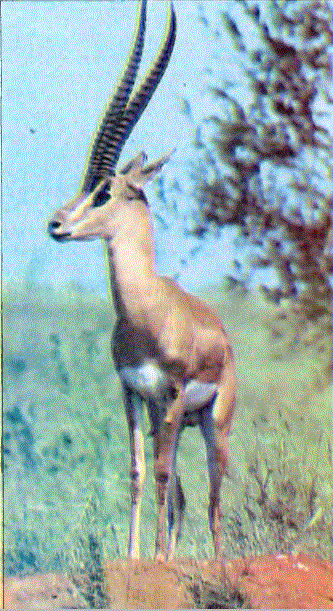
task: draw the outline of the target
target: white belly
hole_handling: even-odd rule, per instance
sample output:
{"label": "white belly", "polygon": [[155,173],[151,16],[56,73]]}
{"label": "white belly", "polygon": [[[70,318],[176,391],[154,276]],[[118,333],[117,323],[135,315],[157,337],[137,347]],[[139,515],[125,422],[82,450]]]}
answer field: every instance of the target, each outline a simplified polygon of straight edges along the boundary
{"label": "white belly", "polygon": [[[122,382],[132,390],[136,392],[145,399],[154,401],[158,404],[165,404],[172,381],[168,374],[159,368],[156,363],[147,361],[138,367],[126,366],[119,370],[119,375]],[[191,411],[201,407],[208,403],[215,393],[218,386],[214,383],[204,383],[193,380],[189,380],[185,385],[184,406],[185,411]]]}

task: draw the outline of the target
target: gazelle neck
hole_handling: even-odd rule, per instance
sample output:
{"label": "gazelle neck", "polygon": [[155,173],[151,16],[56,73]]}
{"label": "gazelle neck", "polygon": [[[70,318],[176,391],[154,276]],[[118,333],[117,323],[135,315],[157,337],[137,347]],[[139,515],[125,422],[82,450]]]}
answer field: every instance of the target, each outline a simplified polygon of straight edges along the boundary
{"label": "gazelle neck", "polygon": [[110,276],[111,290],[115,309],[119,318],[134,319],[142,315],[147,306],[156,275],[154,246],[152,222],[150,214],[144,203],[139,206],[131,201],[131,205],[122,217],[114,237],[106,241]]}

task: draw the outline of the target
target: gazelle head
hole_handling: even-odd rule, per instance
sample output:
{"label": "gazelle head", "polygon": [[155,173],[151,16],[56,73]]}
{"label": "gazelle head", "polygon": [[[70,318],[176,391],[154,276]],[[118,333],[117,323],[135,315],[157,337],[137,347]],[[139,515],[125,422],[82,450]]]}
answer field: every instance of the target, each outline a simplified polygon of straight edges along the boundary
{"label": "gazelle head", "polygon": [[123,146],[151,98],[167,67],[175,41],[176,23],[174,8],[171,2],[169,24],[161,49],[139,89],[131,96],[142,53],[145,32],[146,10],[146,0],[142,0],[138,27],[132,51],[119,84],[103,118],[93,145],[81,192],[71,201],[56,212],[48,224],[48,231],[53,238],[59,241],[100,238],[112,238],[124,212],[123,207],[134,200],[146,201],[142,189],[145,183],[153,178],[170,156],[169,154],[152,163],[145,165],[146,155],[141,153],[135,157],[116,174],[115,169]]}
{"label": "gazelle head", "polygon": [[102,178],[90,193],[83,192],[59,210],[50,221],[48,227],[50,235],[58,241],[75,240],[84,240],[96,238],[112,239],[117,231],[117,229],[124,219],[125,208],[129,206],[133,207],[133,201],[147,203],[142,188],[146,182],[150,180],[159,172],[163,165],[169,158],[169,154],[150,164],[144,165],[147,156],[142,152],[128,163],[119,173]]}

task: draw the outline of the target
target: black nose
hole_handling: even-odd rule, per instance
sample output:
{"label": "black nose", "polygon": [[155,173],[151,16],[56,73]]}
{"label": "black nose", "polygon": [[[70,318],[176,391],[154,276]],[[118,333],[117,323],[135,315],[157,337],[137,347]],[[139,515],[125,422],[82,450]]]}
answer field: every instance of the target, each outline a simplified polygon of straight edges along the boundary
{"label": "black nose", "polygon": [[62,223],[59,221],[54,220],[49,222],[48,227],[48,231],[51,237],[56,240],[59,241],[64,241],[68,239],[71,235],[71,232],[61,232]]}
{"label": "black nose", "polygon": [[62,224],[58,221],[50,221],[50,223],[48,225],[48,229],[50,233],[53,233],[54,230],[58,229],[61,225]]}

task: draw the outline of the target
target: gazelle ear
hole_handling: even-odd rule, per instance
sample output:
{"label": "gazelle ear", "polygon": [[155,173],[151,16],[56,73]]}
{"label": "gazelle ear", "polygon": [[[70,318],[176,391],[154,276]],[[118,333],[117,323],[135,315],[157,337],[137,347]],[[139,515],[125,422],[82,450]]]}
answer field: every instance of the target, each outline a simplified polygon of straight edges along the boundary
{"label": "gazelle ear", "polygon": [[155,161],[137,170],[134,170],[130,177],[132,182],[138,187],[142,187],[145,183],[153,179],[161,170],[164,164],[169,160],[175,149],[174,149],[166,155]]}
{"label": "gazelle ear", "polygon": [[122,167],[119,173],[122,174],[126,174],[132,171],[132,170],[136,170],[141,169],[146,160],[147,160],[147,156],[144,151],[142,151],[139,153],[128,162]]}

